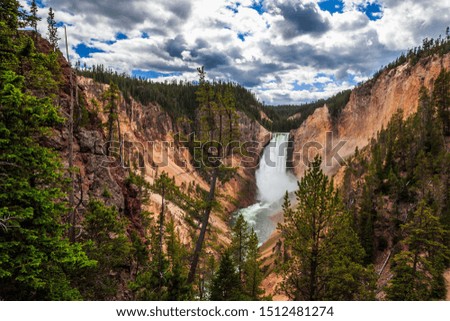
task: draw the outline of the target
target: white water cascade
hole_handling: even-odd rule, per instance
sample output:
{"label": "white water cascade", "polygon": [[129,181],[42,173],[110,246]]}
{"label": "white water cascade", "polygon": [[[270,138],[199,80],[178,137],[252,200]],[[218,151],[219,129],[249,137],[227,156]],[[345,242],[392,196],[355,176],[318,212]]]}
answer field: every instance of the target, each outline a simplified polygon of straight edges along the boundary
{"label": "white water cascade", "polygon": [[258,196],[258,203],[246,208],[237,211],[237,215],[242,214],[251,227],[253,227],[258,236],[259,242],[262,243],[267,240],[276,227],[276,223],[272,216],[280,211],[283,199],[286,191],[291,192],[297,189],[297,181],[295,176],[286,170],[287,152],[289,133],[274,133],[270,142],[265,148],[260,161],[259,167],[256,172],[256,180]]}

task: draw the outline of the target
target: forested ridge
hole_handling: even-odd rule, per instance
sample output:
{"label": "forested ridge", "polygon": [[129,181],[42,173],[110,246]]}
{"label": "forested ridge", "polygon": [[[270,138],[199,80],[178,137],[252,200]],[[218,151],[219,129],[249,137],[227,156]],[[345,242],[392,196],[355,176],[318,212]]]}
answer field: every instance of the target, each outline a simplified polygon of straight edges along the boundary
{"label": "forested ridge", "polygon": [[374,259],[381,254],[391,260],[392,279],[384,283],[388,300],[432,300],[445,298],[445,283],[442,272],[449,266],[449,245],[450,155],[449,151],[450,123],[450,72],[443,69],[435,81],[431,92],[422,87],[418,112],[404,120],[401,110],[393,116],[387,127],[378,133],[367,148],[361,151],[356,151],[346,170],[342,192],[347,209],[353,214],[355,227],[365,252],[365,264],[374,263]]}
{"label": "forested ridge", "polygon": [[279,225],[281,241],[275,248],[276,268],[283,278],[280,289],[287,297],[297,300],[372,300],[376,298],[391,300],[441,300],[446,298],[446,285],[443,273],[449,266],[449,232],[450,134],[449,129],[450,73],[443,68],[429,91],[422,87],[418,112],[405,119],[401,111],[397,112],[386,127],[362,150],[356,150],[354,156],[346,163],[343,185],[337,190],[333,183],[321,170],[321,159],[317,156],[299,182],[299,189],[295,192],[296,204],[292,206],[287,194],[283,208],[284,222]]}
{"label": "forested ridge", "polygon": [[[182,117],[194,120],[195,112],[198,107],[195,94],[199,84],[186,81],[156,82],[139,77],[132,77],[126,74],[120,74],[101,65],[88,67],[77,66],[77,71],[80,75],[91,78],[98,82],[106,84],[116,83],[126,99],[131,97],[143,104],[156,103],[176,119]],[[336,118],[348,101],[351,90],[341,92],[328,99],[323,99],[310,103],[299,105],[286,105],[274,106],[264,105],[248,90],[236,83],[219,81],[213,82],[213,86],[217,88],[217,92],[224,92],[226,88],[230,88],[234,96],[236,109],[243,112],[250,118],[258,121],[269,130],[275,132],[287,132],[300,126],[316,109],[327,105],[333,118]],[[265,113],[269,119],[261,117],[261,111]],[[299,113],[299,117],[289,118]]]}
{"label": "forested ridge", "polygon": [[[198,107],[198,103],[196,97],[196,92],[199,86],[198,82],[194,83],[188,81],[156,82],[140,77],[132,77],[126,74],[120,74],[110,69],[105,68],[103,65],[88,67],[82,67],[77,65],[77,71],[80,75],[91,78],[100,83],[108,84],[112,82],[116,84],[127,100],[131,97],[144,105],[151,103],[157,103],[175,119],[182,117],[186,117],[191,120],[194,120],[196,115],[195,111]],[[224,92],[227,88],[233,93],[235,106],[236,109],[243,112],[252,119],[260,120],[261,103],[256,98],[253,93],[236,83],[219,81],[212,84],[216,88],[215,92]]]}

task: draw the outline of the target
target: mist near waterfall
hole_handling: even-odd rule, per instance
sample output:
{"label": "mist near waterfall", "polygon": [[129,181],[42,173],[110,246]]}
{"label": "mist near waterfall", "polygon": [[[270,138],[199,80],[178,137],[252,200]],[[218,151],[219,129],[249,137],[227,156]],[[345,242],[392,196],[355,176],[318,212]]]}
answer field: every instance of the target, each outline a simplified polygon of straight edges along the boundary
{"label": "mist near waterfall", "polygon": [[284,197],[286,191],[291,192],[297,190],[297,178],[290,172],[286,172],[287,151],[289,135],[288,133],[274,133],[270,142],[264,150],[259,167],[256,172],[256,180],[258,195],[258,200],[263,203],[273,203]]}

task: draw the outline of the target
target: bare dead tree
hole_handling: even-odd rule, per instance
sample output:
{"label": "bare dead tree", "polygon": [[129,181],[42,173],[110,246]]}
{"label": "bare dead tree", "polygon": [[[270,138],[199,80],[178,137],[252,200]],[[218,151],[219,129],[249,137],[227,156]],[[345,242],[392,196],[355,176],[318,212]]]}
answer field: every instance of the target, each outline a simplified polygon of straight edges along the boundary
{"label": "bare dead tree", "polygon": [[[71,243],[75,242],[75,227],[76,223],[75,206],[74,208],[75,202],[75,188],[73,166],[73,130],[74,124],[73,120],[74,108],[73,85],[73,79],[72,70],[70,70],[70,105],[68,121],[68,129],[69,133],[68,142],[68,162],[70,179],[69,202],[70,209],[69,216],[69,239]],[[70,69],[71,68],[70,57],[69,58],[67,31],[66,26],[64,26],[65,36],[66,51],[67,59]]]}

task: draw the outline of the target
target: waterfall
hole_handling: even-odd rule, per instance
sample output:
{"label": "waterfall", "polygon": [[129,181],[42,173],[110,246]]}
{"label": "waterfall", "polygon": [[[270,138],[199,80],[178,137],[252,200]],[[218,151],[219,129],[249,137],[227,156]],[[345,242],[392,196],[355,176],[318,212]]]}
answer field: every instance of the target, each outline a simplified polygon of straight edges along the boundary
{"label": "waterfall", "polygon": [[286,171],[287,151],[289,135],[288,133],[274,133],[270,142],[266,147],[263,153],[258,170],[256,172],[256,181],[258,192],[258,200],[264,203],[273,203],[284,197],[286,191],[290,192],[295,190],[297,186],[297,180],[292,174]]}
{"label": "waterfall", "polygon": [[236,215],[242,214],[251,227],[253,227],[258,236],[260,244],[267,240],[276,227],[276,223],[272,216],[281,211],[281,207],[286,191],[291,192],[297,189],[297,181],[295,176],[286,170],[287,152],[289,133],[274,133],[270,142],[265,148],[260,161],[259,167],[255,172],[258,197],[258,203],[254,204],[249,207],[237,211]]}

